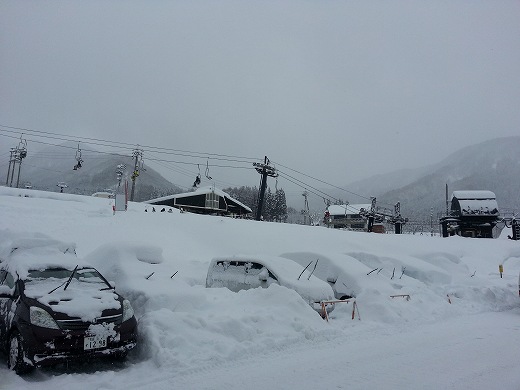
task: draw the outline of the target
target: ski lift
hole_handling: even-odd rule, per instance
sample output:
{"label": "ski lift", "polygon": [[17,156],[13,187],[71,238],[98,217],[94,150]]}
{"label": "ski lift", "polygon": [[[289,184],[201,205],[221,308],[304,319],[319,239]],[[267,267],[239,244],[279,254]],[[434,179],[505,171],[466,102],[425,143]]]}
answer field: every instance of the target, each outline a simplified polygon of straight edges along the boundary
{"label": "ski lift", "polygon": [[81,168],[82,166],[83,161],[80,146],[79,148],[79,143],[78,145],[78,149],[76,152],[76,156],[75,158],[77,162],[75,166],[74,165],[73,170],[77,170]]}
{"label": "ski lift", "polygon": [[200,165],[198,164],[197,164],[199,171],[199,172],[196,177],[192,187],[195,188],[197,188],[198,185],[200,185],[201,181],[200,169]]}
{"label": "ski lift", "polygon": [[18,146],[17,149],[19,153],[18,158],[19,156],[20,161],[25,158],[26,158],[27,154],[27,141],[21,137],[23,137],[23,133],[20,137],[20,141]]}
{"label": "ski lift", "polygon": [[205,175],[208,180],[212,180],[212,177],[209,176],[209,160],[207,160]]}
{"label": "ski lift", "polygon": [[201,177],[200,174],[198,174],[195,179],[194,184],[193,182],[193,187],[196,188],[199,184],[200,186],[201,181]]}

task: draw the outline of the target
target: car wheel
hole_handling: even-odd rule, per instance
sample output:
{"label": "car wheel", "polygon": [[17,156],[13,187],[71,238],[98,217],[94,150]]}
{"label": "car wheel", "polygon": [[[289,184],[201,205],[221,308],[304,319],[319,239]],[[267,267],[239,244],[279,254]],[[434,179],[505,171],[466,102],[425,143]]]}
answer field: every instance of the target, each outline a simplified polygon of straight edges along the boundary
{"label": "car wheel", "polygon": [[16,331],[11,334],[9,341],[8,360],[8,367],[15,372],[20,375],[28,372],[32,370],[33,366],[27,363],[25,357],[21,335]]}

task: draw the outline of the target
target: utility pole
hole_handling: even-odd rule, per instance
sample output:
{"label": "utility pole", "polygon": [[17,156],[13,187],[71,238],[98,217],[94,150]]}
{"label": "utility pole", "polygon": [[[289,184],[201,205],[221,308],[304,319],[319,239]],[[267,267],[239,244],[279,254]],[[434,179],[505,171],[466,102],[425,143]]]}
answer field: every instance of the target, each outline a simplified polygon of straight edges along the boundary
{"label": "utility pole", "polygon": [[275,168],[269,165],[270,162],[266,155],[263,163],[253,163],[253,165],[259,174],[260,173],[262,176],[261,181],[261,185],[258,204],[256,216],[256,220],[259,221],[261,218],[262,211],[264,200],[265,192],[267,184],[267,176],[273,177],[277,177],[278,175]]}
{"label": "utility pole", "polygon": [[394,222],[395,234],[402,234],[402,230],[403,218],[401,217],[400,208],[400,202],[397,202],[394,206]]}
{"label": "utility pole", "polygon": [[8,171],[6,182],[6,186],[9,186],[9,179],[11,175],[11,168],[15,161],[14,158],[15,149],[13,148],[12,147],[10,151],[10,155]]}
{"label": "utility pole", "polygon": [[368,232],[372,232],[375,218],[376,206],[376,199],[375,197],[371,197],[371,207],[370,212],[368,218],[368,223],[367,230]]}
{"label": "utility pole", "polygon": [[431,236],[433,236],[434,235],[433,230],[433,207],[431,208],[430,221],[430,228]]}
{"label": "utility pole", "polygon": [[133,151],[134,163],[134,169],[131,177],[132,181],[132,185],[131,192],[130,201],[133,201],[134,199],[135,185],[136,179],[139,175],[139,163],[142,158],[143,152],[144,151],[140,149],[136,149]]}
{"label": "utility pole", "polygon": [[448,183],[446,183],[445,190],[446,209],[446,216],[450,215],[449,214],[449,206],[448,189]]}
{"label": "utility pole", "polygon": [[309,214],[309,223],[310,221],[310,216],[308,200],[308,192],[306,191],[305,190],[302,194],[305,200],[304,201],[304,208],[303,212],[304,216],[304,225],[307,225],[307,217]]}
{"label": "utility pole", "polygon": [[10,157],[6,185],[11,187],[13,186],[14,174],[16,169],[16,165],[18,162],[18,172],[17,177],[16,188],[19,188],[19,183],[21,167],[22,160],[27,156],[27,142],[21,135],[19,144],[16,148],[12,148],[10,152]]}

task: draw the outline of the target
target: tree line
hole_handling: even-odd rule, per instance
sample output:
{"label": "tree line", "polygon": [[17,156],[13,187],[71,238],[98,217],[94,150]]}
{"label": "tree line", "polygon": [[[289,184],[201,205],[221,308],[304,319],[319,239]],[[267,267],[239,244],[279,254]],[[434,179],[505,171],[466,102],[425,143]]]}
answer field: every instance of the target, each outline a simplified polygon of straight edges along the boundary
{"label": "tree line", "polygon": [[[270,187],[268,187],[265,194],[263,209],[261,214],[264,220],[280,222],[286,222],[288,217],[288,211],[284,189],[276,189],[273,193]],[[243,186],[242,187],[226,188],[222,190],[230,195],[230,196],[244,204],[253,210],[253,214],[257,210],[258,204],[259,191],[257,187]]]}

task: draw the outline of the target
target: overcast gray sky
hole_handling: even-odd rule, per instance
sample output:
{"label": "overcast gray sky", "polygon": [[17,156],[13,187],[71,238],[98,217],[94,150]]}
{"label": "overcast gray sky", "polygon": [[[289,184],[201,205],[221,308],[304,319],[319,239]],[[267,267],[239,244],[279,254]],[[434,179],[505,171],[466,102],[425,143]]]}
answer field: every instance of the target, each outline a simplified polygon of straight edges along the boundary
{"label": "overcast gray sky", "polygon": [[[261,159],[266,155],[274,162],[340,186],[361,178],[406,167],[435,163],[461,147],[498,137],[520,134],[520,1],[204,1],[0,1],[0,125],[63,134],[203,153],[201,157],[144,153],[144,161],[176,183],[188,187],[199,163],[204,174],[207,153]],[[212,168],[210,174],[221,185],[258,185],[259,175],[252,169]],[[16,146],[19,136],[10,128],[0,127],[0,143],[4,149]],[[251,160],[225,161],[209,158],[209,165],[251,166]],[[150,158],[178,161],[175,165],[155,162]],[[278,186],[291,186],[280,177]]]}

